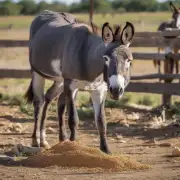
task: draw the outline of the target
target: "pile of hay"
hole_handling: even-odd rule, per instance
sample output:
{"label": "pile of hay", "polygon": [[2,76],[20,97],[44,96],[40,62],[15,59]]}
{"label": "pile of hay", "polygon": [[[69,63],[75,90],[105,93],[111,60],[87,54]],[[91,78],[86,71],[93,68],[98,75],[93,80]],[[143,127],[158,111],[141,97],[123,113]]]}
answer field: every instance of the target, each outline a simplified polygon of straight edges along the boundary
{"label": "pile of hay", "polygon": [[86,168],[86,170],[89,170],[99,172],[105,171],[114,172],[129,170],[140,170],[148,168],[148,166],[140,164],[140,163],[133,160],[130,160],[130,158],[123,156],[118,156],[108,155],[102,152],[98,149],[96,148],[92,148],[78,142],[65,141],[56,145],[50,149],[46,151],[40,153],[25,160],[23,160],[22,165],[33,167],[42,168],[52,166],[56,166],[72,168]]}

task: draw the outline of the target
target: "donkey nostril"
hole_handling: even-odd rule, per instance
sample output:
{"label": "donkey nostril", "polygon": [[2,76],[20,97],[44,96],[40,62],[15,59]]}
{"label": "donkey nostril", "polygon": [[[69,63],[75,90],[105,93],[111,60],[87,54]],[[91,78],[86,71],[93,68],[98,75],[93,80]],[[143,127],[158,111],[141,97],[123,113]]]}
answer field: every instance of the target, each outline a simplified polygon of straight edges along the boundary
{"label": "donkey nostril", "polygon": [[117,88],[112,88],[111,91],[114,95],[118,95],[119,94],[119,90],[121,89]]}
{"label": "donkey nostril", "polygon": [[122,94],[123,92],[123,88],[120,88],[119,90],[119,94]]}
{"label": "donkey nostril", "polygon": [[113,90],[112,87],[110,87],[110,91],[112,94]]}

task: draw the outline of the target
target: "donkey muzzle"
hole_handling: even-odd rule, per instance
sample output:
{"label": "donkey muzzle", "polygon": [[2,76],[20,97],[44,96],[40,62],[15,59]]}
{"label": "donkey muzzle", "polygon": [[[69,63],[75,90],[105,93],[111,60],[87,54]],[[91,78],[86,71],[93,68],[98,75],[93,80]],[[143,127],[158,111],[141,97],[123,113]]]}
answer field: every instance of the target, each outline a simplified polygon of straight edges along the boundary
{"label": "donkey muzzle", "polygon": [[122,87],[118,87],[114,88],[110,87],[109,92],[110,90],[110,97],[115,100],[117,100],[121,97],[124,92],[124,89]]}

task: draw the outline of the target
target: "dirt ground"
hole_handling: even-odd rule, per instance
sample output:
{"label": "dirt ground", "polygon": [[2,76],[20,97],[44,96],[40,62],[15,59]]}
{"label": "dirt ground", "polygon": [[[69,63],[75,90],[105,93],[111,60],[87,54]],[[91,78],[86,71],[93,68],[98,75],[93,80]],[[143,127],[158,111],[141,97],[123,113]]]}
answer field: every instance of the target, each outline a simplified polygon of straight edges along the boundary
{"label": "dirt ground", "polygon": [[[170,180],[180,180],[180,157],[171,157],[173,147],[165,147],[158,145],[168,141],[174,146],[180,146],[180,140],[178,137],[178,132],[180,127],[174,125],[162,126],[160,128],[149,125],[155,123],[149,115],[147,110],[136,111],[134,115],[133,113],[127,109],[122,110],[114,109],[107,109],[105,113],[109,114],[107,119],[108,125],[108,140],[112,153],[127,154],[142,163],[148,164],[152,167],[149,170],[113,173],[86,173],[76,169],[66,169],[59,167],[51,167],[38,169],[36,168],[24,167],[15,165],[9,161],[0,158],[0,179],[5,180],[15,179],[22,180],[36,179],[45,180],[43,179],[74,180],[90,180],[94,179],[105,180],[113,180],[117,179],[132,180],[159,180],[163,179]],[[10,107],[5,104],[0,104],[0,154],[6,153],[16,144],[31,145],[31,136],[33,125],[33,119],[21,113],[17,107]],[[95,146],[99,149],[99,138],[92,119],[85,121],[81,121],[78,132],[78,139],[89,146]],[[47,126],[52,128],[56,131],[51,134],[47,134],[47,139],[51,146],[58,142],[58,123],[56,117],[50,116],[47,121]],[[7,130],[10,123],[21,123],[23,130],[21,133],[15,133]],[[117,137],[116,133],[120,135],[121,134],[123,138],[123,142],[116,141]],[[157,144],[148,142],[155,138]],[[136,115],[136,118],[132,118]]]}

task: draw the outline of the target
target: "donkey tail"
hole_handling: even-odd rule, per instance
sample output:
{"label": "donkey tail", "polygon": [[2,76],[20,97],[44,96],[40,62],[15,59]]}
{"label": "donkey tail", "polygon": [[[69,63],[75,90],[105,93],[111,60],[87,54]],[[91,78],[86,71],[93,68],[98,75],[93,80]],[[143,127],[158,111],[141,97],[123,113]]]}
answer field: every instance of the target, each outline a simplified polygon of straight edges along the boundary
{"label": "donkey tail", "polygon": [[26,92],[24,96],[24,97],[27,101],[27,103],[31,104],[33,102],[34,96],[32,84],[32,79],[31,81],[27,91]]}

